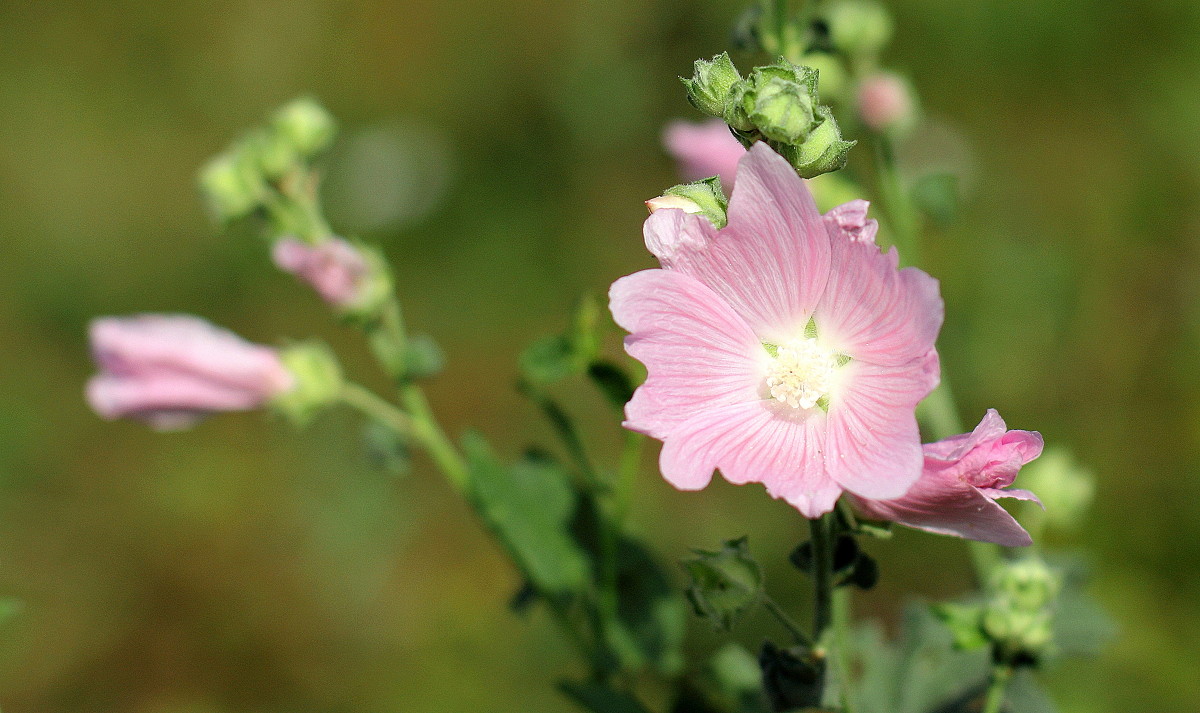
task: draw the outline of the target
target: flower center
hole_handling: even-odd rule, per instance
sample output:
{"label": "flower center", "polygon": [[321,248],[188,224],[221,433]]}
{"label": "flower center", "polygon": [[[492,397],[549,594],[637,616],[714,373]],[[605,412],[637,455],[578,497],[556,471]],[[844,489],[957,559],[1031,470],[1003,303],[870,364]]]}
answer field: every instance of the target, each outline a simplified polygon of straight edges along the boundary
{"label": "flower center", "polygon": [[834,387],[836,370],[844,363],[837,353],[820,345],[816,339],[806,337],[792,340],[778,346],[765,345],[769,353],[774,357],[767,370],[766,384],[772,397],[796,409],[810,409],[818,405],[827,409],[828,398]]}

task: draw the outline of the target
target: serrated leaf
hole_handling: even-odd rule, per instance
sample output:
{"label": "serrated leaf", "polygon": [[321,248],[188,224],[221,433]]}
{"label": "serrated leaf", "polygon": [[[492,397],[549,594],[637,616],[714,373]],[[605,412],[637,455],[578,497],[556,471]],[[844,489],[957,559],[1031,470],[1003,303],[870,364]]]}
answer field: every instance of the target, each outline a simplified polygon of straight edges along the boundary
{"label": "serrated leaf", "polygon": [[763,579],[762,568],[750,555],[747,545],[745,537],[725,542],[720,550],[714,552],[699,550],[695,551],[696,556],[680,562],[692,579],[686,593],[697,615],[706,618],[719,631],[728,631],[747,610],[760,601],[763,591]]}
{"label": "serrated leaf", "polygon": [[553,461],[539,455],[528,455],[511,467],[500,462],[480,434],[468,433],[462,438],[470,472],[471,495],[483,520],[498,537],[529,581],[541,593],[548,596],[563,596],[581,591],[587,584],[590,574],[590,565],[586,554],[570,535],[570,524],[578,504],[566,473]]}

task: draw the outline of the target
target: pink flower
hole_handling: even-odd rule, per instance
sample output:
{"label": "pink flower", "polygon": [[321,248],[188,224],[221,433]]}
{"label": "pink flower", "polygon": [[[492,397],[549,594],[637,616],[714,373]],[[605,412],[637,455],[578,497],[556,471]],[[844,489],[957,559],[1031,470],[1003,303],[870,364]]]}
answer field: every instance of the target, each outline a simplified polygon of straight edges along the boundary
{"label": "pink flower", "polygon": [[872,131],[881,132],[894,128],[901,128],[912,121],[914,114],[914,104],[911,91],[903,79],[893,74],[879,73],[865,79],[859,86],[857,92],[857,100],[860,118]]}
{"label": "pink flower", "polygon": [[830,510],[844,489],[867,498],[897,498],[921,476],[923,457],[913,408],[938,383],[939,367],[934,345],[944,311],[936,281],[916,268],[899,269],[895,249],[883,254],[872,240],[878,225],[865,217],[866,202],[856,200],[821,217],[801,179],[784,159],[759,142],[740,161],[726,227],[718,231],[706,218],[671,209],[655,211],[644,224],[646,244],[663,266],[621,278],[610,288],[611,308],[617,323],[630,332],[625,349],[648,367],[648,377],[626,407],[625,426],[664,441],[659,466],[666,480],[684,491],[704,488],[717,468],[732,483],[762,482],[772,496],[785,499],[810,519]]}
{"label": "pink flower", "polygon": [[210,412],[254,409],[290,389],[294,380],[274,349],[249,343],[232,333],[191,315],[145,315],[121,318],[107,317],[94,320],[89,328],[92,351],[101,372],[88,382],[85,392],[90,406],[105,419],[128,417],[143,420],[157,430],[176,430],[190,426]]}
{"label": "pink flower", "polygon": [[337,308],[347,308],[355,306],[362,297],[365,282],[370,277],[370,266],[359,250],[352,244],[340,238],[334,237],[315,245],[292,238],[284,238],[275,243],[272,255],[277,267],[307,282],[327,304]]}
{"label": "pink flower", "polygon": [[695,123],[679,120],[669,123],[663,131],[663,141],[668,153],[678,162],[681,174],[686,181],[693,181],[718,175],[726,192],[730,191],[734,184],[738,160],[746,154],[746,149],[730,132],[729,128],[723,120],[714,118],[700,123]]}
{"label": "pink flower", "polygon": [[1006,546],[1026,546],[1032,543],[1030,536],[995,500],[1002,497],[1039,502],[1034,494],[1026,490],[1006,489],[1013,482],[1021,467],[1039,456],[1043,447],[1042,437],[1036,432],[1015,430],[1007,431],[1005,423],[994,409],[990,409],[972,433],[958,435],[924,446],[924,468],[921,478],[903,497],[891,500],[875,500],[853,497],[854,506],[868,518],[893,521],[926,531],[997,543]]}

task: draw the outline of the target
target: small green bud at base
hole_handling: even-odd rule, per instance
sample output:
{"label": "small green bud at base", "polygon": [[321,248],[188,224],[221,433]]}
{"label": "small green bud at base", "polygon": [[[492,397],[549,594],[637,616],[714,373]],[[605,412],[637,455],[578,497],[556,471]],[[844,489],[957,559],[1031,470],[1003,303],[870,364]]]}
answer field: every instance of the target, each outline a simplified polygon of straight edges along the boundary
{"label": "small green bud at base", "polygon": [[711,116],[723,116],[729,98],[731,87],[742,78],[734,66],[727,53],[722,53],[709,60],[696,60],[694,64],[694,73],[691,79],[680,77],[686,88],[689,102],[700,111]]}
{"label": "small green bud at base", "polygon": [[248,160],[242,151],[230,151],[216,156],[201,169],[198,179],[201,190],[215,218],[221,222],[228,222],[246,216],[261,206],[265,196],[266,185],[256,163]]}
{"label": "small green bud at base", "polygon": [[283,364],[296,380],[293,388],[274,399],[272,405],[297,426],[306,426],[320,410],[335,403],[340,399],[344,382],[339,364],[329,347],[320,343],[305,343],[284,348],[280,353]]}
{"label": "small green bud at base", "polygon": [[336,124],[332,116],[317,102],[310,98],[304,97],[292,101],[278,110],[272,119],[271,128],[286,145],[303,157],[312,158],[324,150],[331,144],[336,132]]}
{"label": "small green bud at base", "polygon": [[698,213],[703,215],[719,229],[725,227],[728,221],[727,213],[728,201],[723,191],[719,177],[711,177],[697,182],[677,185],[667,189],[662,197],[647,201],[647,205],[651,212],[664,208],[678,208],[690,213]]}

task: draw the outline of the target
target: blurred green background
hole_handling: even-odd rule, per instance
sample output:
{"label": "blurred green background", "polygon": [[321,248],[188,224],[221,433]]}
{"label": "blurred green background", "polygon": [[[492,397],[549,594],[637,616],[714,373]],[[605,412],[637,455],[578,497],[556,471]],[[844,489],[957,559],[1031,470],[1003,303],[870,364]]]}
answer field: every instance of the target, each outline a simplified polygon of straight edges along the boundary
{"label": "blurred green background", "polygon": [[[343,137],[330,158],[329,212],[336,226],[384,245],[414,329],[435,335],[449,353],[449,368],[429,392],[451,431],[475,425],[510,452],[548,434],[512,388],[521,345],[560,328],[575,297],[652,263],[641,244],[642,201],[676,180],[658,133],[670,117],[694,117],[675,77],[722,48],[741,3],[686,0],[379,2],[312,0],[173,2],[0,3],[0,593],[21,599],[24,609],[0,630],[0,703],[8,712],[569,711],[551,682],[579,671],[543,615],[513,616],[505,605],[518,582],[495,544],[423,460],[410,477],[385,476],[363,456],[358,420],[333,412],[301,434],[261,414],[222,416],[182,434],[157,435],[134,423],[103,423],[86,409],[80,394],[91,369],[84,332],[92,316],[143,311],[194,312],[259,342],[317,335],[332,341],[367,382],[379,384],[353,331],[331,324],[322,305],[267,263],[265,243],[211,228],[193,188],[196,167],[277,105],[303,92],[317,96],[343,121]],[[1073,449],[1099,476],[1098,502],[1081,537],[1097,569],[1093,590],[1118,621],[1122,634],[1099,659],[1063,663],[1045,677],[1065,712],[1199,710],[1200,480],[1195,474],[1200,427],[1200,244],[1200,42],[1200,6],[1186,1],[895,1],[897,34],[887,60],[916,79],[925,109],[955,141],[967,191],[961,220],[929,235],[924,267],[941,280],[948,308],[941,353],[968,423],[994,405],[1013,428],[1029,428]],[[668,561],[743,533],[770,570],[769,586],[794,607],[806,602],[805,584],[782,560],[804,531],[797,514],[751,486],[680,495],[655,476],[648,460],[633,511],[636,526]],[[874,549],[885,567],[882,587],[857,599],[860,613],[895,620],[903,594],[948,597],[969,586],[965,548],[951,540],[904,532]],[[752,646],[771,628],[760,620],[739,631]]]}

